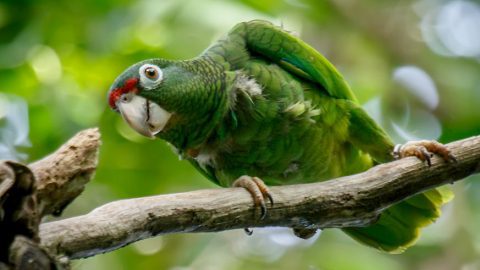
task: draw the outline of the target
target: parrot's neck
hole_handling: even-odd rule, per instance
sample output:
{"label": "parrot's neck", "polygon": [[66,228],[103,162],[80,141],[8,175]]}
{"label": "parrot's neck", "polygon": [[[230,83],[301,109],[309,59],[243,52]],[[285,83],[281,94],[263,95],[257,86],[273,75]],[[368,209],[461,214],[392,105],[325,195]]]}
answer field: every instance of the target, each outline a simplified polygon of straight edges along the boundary
{"label": "parrot's neck", "polygon": [[167,141],[177,149],[180,155],[187,153],[193,153],[198,149],[209,143],[209,138],[213,136],[217,139],[228,114],[232,97],[231,93],[236,76],[236,74],[224,71],[224,67],[208,59],[202,58],[182,62],[182,67],[193,74],[178,90],[178,95],[181,96],[182,104],[173,110],[172,115],[166,127],[157,136]]}

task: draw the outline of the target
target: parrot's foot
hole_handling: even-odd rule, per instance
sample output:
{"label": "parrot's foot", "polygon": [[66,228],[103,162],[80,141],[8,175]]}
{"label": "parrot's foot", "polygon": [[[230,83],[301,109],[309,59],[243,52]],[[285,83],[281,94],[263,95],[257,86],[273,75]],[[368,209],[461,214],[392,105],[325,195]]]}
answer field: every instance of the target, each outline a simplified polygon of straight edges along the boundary
{"label": "parrot's foot", "polygon": [[292,228],[293,230],[294,235],[300,238],[304,239],[308,239],[315,235],[315,234],[317,231],[317,229],[305,228]]}
{"label": "parrot's foot", "polygon": [[442,157],[445,161],[450,162],[456,162],[456,159],[447,148],[446,146],[433,140],[422,140],[420,141],[411,141],[404,144],[397,144],[394,149],[393,153],[394,159],[400,159],[405,157],[414,156],[418,158],[423,161],[427,161],[428,166],[431,166],[431,156],[432,158],[434,153]]}
{"label": "parrot's foot", "polygon": [[[258,177],[252,177],[244,175],[239,178],[233,182],[233,187],[242,187],[246,189],[252,196],[256,207],[260,207],[261,211],[261,215],[260,219],[264,219],[266,215],[267,211],[265,200],[268,199],[273,207],[273,199],[266,184]],[[244,230],[250,235],[252,233],[248,228]]]}

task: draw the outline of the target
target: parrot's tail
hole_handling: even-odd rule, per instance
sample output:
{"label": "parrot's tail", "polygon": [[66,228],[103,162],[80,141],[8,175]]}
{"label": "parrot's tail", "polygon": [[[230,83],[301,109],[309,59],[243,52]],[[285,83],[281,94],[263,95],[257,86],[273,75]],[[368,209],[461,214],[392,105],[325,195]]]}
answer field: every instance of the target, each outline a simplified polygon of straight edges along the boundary
{"label": "parrot's tail", "polygon": [[380,250],[392,253],[401,253],[407,248],[415,243],[420,234],[420,229],[434,222],[441,214],[441,206],[449,201],[453,198],[453,194],[447,185],[439,188],[430,190],[421,194],[416,195],[385,210],[375,224],[367,227],[360,227],[344,228],[343,231],[356,240],[362,243]]}

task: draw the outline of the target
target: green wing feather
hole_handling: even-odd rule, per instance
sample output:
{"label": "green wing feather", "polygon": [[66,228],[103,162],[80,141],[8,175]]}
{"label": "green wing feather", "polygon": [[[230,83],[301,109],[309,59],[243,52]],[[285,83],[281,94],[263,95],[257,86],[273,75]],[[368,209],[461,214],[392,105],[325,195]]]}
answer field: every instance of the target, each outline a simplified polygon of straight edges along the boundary
{"label": "green wing feather", "polygon": [[312,47],[293,35],[268,22],[259,20],[255,20],[237,25],[232,31],[242,33],[249,51],[267,58],[271,61],[277,63],[288,71],[292,73],[308,79],[318,84],[331,96],[335,98],[352,100],[356,102],[355,96],[342,76],[330,62],[322,55]]}

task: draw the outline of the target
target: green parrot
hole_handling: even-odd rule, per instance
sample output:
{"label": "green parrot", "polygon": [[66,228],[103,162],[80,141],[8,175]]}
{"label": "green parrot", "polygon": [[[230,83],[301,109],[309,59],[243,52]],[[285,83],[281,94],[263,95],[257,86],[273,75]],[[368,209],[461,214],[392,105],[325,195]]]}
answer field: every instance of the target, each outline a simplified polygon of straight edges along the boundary
{"label": "green parrot", "polygon": [[[189,162],[207,178],[223,187],[243,187],[252,195],[255,206],[262,210],[262,218],[266,213],[266,201],[274,202],[267,186],[315,182],[364,171],[376,164],[408,156],[415,156],[429,163],[432,153],[440,154],[447,161],[455,160],[447,148],[434,141],[418,141],[395,146],[391,139],[363,110],[345,80],[330,62],[313,48],[288,32],[265,21],[255,20],[237,24],[225,37],[217,41],[199,56],[190,60],[176,61],[161,59],[151,59],[139,62],[128,68],[114,81],[108,96],[110,107],[117,111],[134,130],[147,137],[163,139],[173,146],[178,154]],[[376,223],[367,227],[342,228],[344,232],[359,242],[386,252],[399,253],[415,243],[421,228],[433,222],[439,217],[441,206],[452,198],[451,190],[441,187],[412,197],[385,210]]]}

